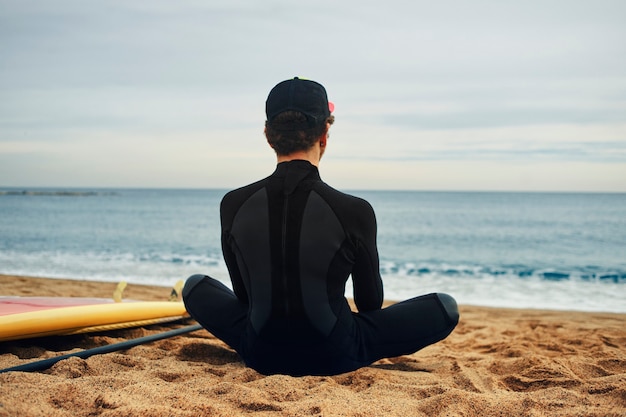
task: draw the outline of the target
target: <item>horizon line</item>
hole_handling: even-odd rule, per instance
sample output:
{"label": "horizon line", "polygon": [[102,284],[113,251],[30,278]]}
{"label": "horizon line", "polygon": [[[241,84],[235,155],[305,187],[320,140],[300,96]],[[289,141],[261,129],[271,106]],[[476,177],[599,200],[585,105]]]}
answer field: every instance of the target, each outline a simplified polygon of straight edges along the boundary
{"label": "horizon line", "polygon": [[[340,191],[355,192],[410,192],[453,193],[522,193],[553,194],[626,194],[626,190],[542,190],[522,189],[518,190],[506,189],[422,189],[392,188],[356,188],[352,187],[342,188],[333,187]],[[35,193],[39,190],[43,190],[48,192],[52,190],[58,193],[68,190],[78,191],[103,190],[126,190],[130,191],[135,190],[192,191],[229,191],[240,187],[186,187],[140,186],[52,186],[48,185],[44,186],[10,186],[0,185],[0,195],[6,195],[8,190],[12,194],[19,191]]]}

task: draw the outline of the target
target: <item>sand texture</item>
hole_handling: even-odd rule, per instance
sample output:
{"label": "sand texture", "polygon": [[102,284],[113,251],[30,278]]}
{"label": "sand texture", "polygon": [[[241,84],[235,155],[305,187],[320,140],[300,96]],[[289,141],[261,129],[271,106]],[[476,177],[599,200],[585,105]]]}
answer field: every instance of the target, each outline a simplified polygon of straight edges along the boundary
{"label": "sand texture", "polygon": [[[462,306],[460,324],[448,339],[414,354],[381,361],[357,371],[331,377],[264,376],[244,366],[235,352],[204,330],[86,359],[72,358],[60,362],[43,372],[13,372],[0,374],[0,416],[138,416],[323,416],[626,416],[626,315],[621,314],[502,309]],[[83,335],[44,338],[0,343],[0,369],[79,350],[109,344],[192,324],[187,322]],[[13,295],[110,297],[116,285],[111,283],[0,276],[0,295]],[[168,288],[128,285],[124,297],[145,300],[164,300],[170,295]]]}

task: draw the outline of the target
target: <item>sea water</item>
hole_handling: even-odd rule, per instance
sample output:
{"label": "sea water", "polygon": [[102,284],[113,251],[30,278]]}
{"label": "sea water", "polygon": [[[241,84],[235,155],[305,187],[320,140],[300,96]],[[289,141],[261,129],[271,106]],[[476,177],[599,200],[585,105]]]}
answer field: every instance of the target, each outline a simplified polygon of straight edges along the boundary
{"label": "sea water", "polygon": [[[503,307],[626,312],[626,194],[372,191],[352,191],[372,203],[377,216],[379,255],[387,300],[400,300],[431,292],[448,292],[462,304]],[[0,273],[20,275],[128,282],[169,286],[195,273],[211,275],[229,285],[228,273],[221,255],[219,215],[219,203],[226,190],[203,190],[113,189],[109,190],[1,189],[0,194]],[[349,284],[345,295],[352,296]]]}

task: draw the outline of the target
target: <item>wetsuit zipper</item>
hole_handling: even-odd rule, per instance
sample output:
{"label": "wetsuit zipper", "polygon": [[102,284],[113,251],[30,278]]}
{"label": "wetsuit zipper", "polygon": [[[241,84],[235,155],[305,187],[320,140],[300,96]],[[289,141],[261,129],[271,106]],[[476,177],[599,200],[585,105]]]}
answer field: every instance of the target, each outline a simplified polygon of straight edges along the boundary
{"label": "wetsuit zipper", "polygon": [[288,288],[287,265],[287,230],[288,210],[289,206],[288,201],[288,197],[286,194],[283,207],[282,241],[282,279],[284,299],[284,312],[286,317],[288,317],[290,312],[289,293]]}

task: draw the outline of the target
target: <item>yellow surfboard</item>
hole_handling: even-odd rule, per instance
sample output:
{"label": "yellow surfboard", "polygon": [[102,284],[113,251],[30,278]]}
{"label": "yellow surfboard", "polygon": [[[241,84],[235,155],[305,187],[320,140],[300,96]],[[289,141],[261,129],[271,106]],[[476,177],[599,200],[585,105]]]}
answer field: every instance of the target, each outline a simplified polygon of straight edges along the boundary
{"label": "yellow surfboard", "polygon": [[183,303],[179,301],[131,301],[117,302],[107,299],[81,298],[77,297],[0,297],[0,341],[14,340],[53,335],[67,335],[81,333],[125,328],[178,320],[188,316]]}

